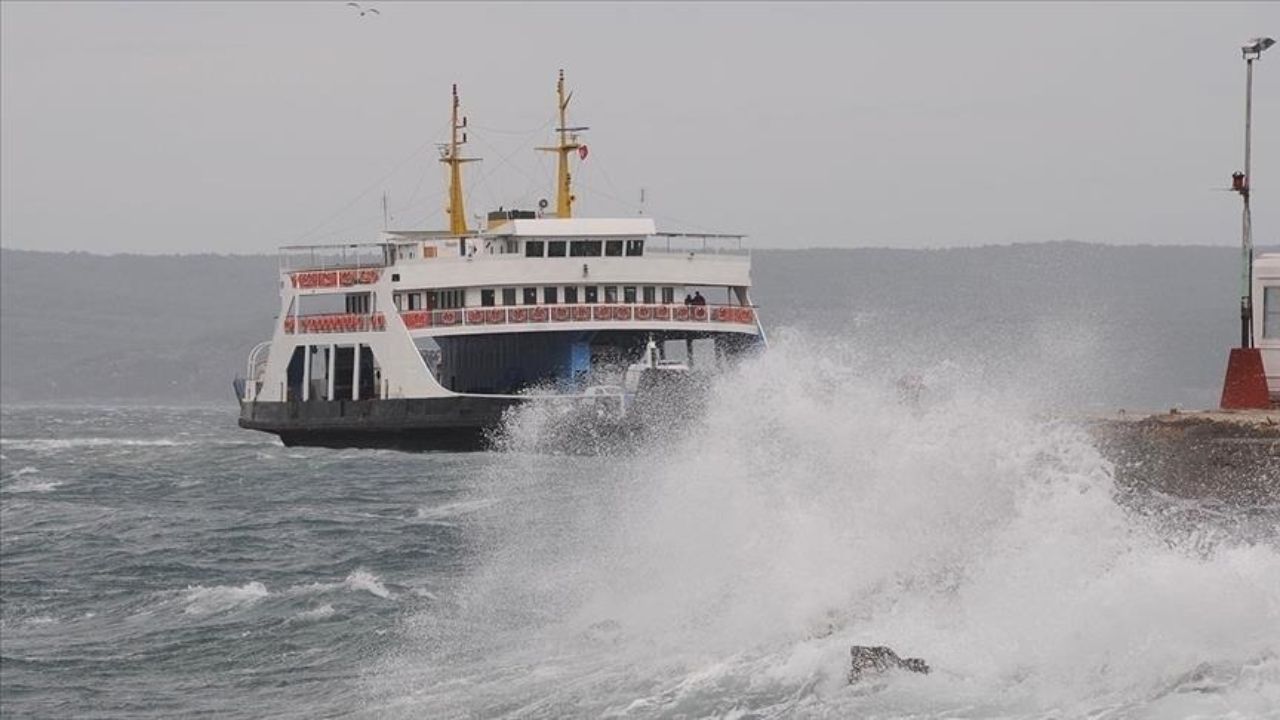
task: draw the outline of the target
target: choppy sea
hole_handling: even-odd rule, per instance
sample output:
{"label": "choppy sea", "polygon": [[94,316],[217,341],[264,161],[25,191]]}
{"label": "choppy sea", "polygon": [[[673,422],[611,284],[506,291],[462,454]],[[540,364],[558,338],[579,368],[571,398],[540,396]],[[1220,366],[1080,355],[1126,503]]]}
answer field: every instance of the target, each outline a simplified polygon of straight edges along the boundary
{"label": "choppy sea", "polygon": [[[931,370],[924,406],[903,406],[891,382],[842,356],[799,344],[779,347],[723,378],[705,412],[687,431],[636,452],[565,454],[538,442],[546,419],[531,411],[511,417],[503,451],[461,454],[285,448],[272,437],[236,428],[234,408],[4,406],[0,418],[0,712],[5,718],[336,717],[897,718],[1247,718],[1280,716],[1280,508],[1125,493],[1086,434],[1069,421],[1047,417],[1022,394],[951,367]],[[892,673],[852,687],[845,678],[852,644],[882,645],[929,662],[931,674]]]}

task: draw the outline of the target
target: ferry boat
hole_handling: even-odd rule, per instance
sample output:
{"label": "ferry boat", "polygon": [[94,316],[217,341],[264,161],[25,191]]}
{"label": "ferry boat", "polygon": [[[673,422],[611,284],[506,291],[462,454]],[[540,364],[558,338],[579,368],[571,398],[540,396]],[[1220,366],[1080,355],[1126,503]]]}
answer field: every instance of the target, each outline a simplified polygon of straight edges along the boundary
{"label": "ferry boat", "polygon": [[765,334],[751,297],[750,256],[740,235],[663,233],[649,217],[575,218],[570,166],[587,158],[580,136],[586,127],[569,127],[563,70],[557,83],[558,143],[537,149],[557,154],[556,205],[553,213],[544,199],[536,210],[495,210],[481,230],[468,227],[462,188],[462,166],[475,160],[460,153],[468,138],[456,86],[453,90],[451,134],[439,157],[448,169],[448,230],[388,230],[372,243],[281,247],[279,311],[272,338],[250,351],[244,376],[236,381],[241,427],[277,434],[285,445],[438,449],[484,446],[510,408],[532,402],[580,403],[624,415],[643,405],[679,400],[684,392],[660,393],[656,390],[714,370],[765,345]]}

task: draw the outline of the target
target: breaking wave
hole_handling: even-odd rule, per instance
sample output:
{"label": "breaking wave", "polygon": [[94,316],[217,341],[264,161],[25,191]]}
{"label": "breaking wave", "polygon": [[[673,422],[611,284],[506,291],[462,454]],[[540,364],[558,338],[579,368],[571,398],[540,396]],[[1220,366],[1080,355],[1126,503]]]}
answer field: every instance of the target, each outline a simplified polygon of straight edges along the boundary
{"label": "breaking wave", "polygon": [[191,615],[205,615],[224,612],[243,606],[252,605],[270,594],[265,585],[260,582],[253,581],[240,586],[215,586],[211,587],[195,586],[188,588],[184,597],[185,613]]}
{"label": "breaking wave", "polygon": [[[479,553],[456,592],[403,623],[401,646],[368,675],[371,694],[384,714],[548,716],[1074,716],[1098,713],[1172,715],[1262,714],[1280,709],[1280,559],[1276,535],[1245,541],[1225,533],[1190,543],[1118,501],[1111,467],[1084,431],[1069,422],[1044,419],[1026,388],[993,386],[950,364],[918,369],[920,388],[905,401],[899,373],[862,366],[854,352],[792,340],[737,368],[714,387],[701,415],[675,436],[626,454],[570,459],[529,452],[537,443],[512,443],[475,482],[471,496],[491,499],[475,542]],[[850,686],[845,678],[852,644],[883,645],[929,660],[933,674],[890,677],[873,687]],[[546,419],[515,414],[506,433],[541,432]]]}

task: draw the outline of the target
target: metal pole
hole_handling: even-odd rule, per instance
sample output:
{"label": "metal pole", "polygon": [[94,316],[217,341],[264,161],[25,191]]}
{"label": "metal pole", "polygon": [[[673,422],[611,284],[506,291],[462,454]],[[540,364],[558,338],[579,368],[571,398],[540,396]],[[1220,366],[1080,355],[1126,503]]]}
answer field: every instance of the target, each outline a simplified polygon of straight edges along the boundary
{"label": "metal pole", "polygon": [[1253,250],[1251,236],[1250,194],[1252,181],[1251,172],[1251,118],[1253,59],[1249,57],[1246,61],[1247,67],[1245,135],[1244,187],[1241,193],[1243,200],[1242,225],[1242,244],[1243,266],[1241,311],[1242,333],[1242,348],[1249,348],[1253,346],[1252,327],[1253,302],[1252,285]]}

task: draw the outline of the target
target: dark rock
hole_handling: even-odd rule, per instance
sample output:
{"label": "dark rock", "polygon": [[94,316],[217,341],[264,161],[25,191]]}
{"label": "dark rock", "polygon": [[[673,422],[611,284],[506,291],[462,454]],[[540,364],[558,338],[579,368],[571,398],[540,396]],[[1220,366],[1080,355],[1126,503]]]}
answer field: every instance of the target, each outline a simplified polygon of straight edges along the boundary
{"label": "dark rock", "polygon": [[928,675],[930,669],[926,661],[920,658],[901,658],[891,648],[884,646],[851,646],[851,667],[848,678],[851,684],[860,682],[871,675],[881,675],[888,671],[899,669]]}

